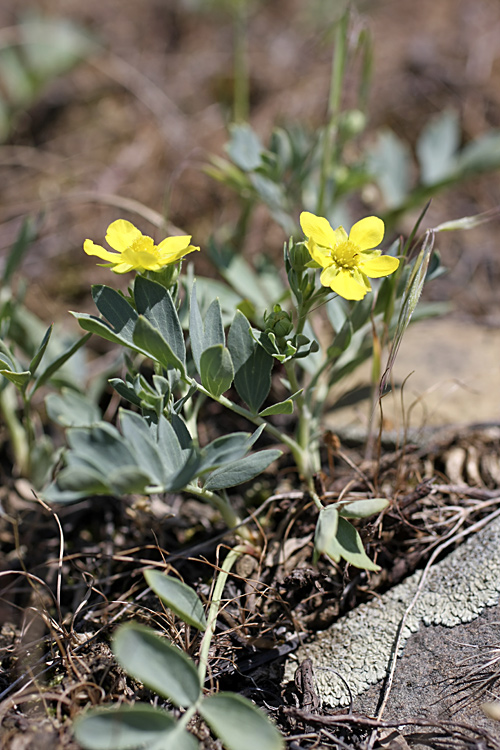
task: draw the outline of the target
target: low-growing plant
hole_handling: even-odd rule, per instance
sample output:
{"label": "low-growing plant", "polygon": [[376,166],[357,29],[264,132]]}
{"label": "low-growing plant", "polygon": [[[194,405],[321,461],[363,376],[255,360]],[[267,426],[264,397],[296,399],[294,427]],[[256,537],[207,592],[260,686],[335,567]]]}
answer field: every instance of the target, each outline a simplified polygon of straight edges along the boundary
{"label": "low-growing plant", "polygon": [[253,750],[257,744],[262,750],[280,750],[285,746],[281,735],[265,714],[246,698],[235,693],[220,692],[204,696],[203,691],[208,664],[208,655],[227,576],[235,561],[246,548],[234,548],[227,555],[218,574],[207,616],[202,603],[192,588],[175,578],[155,570],[146,571],[145,576],[147,583],[159,597],[186,625],[203,633],[200,645],[198,666],[183,652],[150,628],[133,622],[126,623],[118,628],[113,639],[113,652],[118,662],[127,673],[170,702],[177,710],[177,715],[163,708],[156,708],[147,703],[91,709],[75,721],[75,736],[82,746],[89,750],[134,750],[146,747],[151,750],[195,750],[199,744],[188,730],[189,722],[197,714],[202,717],[228,750]]}
{"label": "low-growing plant", "polygon": [[[306,239],[285,244],[284,266],[290,290],[286,308],[277,301],[270,311],[260,310],[261,327],[253,326],[240,309],[233,310],[226,335],[225,316],[218,298],[206,306],[198,301],[198,281],[181,276],[179,260],[194,250],[189,237],[172,237],[157,245],[126,220],[112,222],[106,237],[114,253],[86,240],[85,251],[106,261],[116,273],[137,272],[126,296],[103,284],[93,288],[93,297],[101,316],[73,313],[83,328],[127,349],[126,378],[110,380],[117,393],[133,407],[120,409],[120,429],[103,422],[67,429],[69,448],[65,455],[65,466],[43,496],[50,502],[71,502],[93,494],[119,494],[182,491],[206,500],[219,510],[230,528],[241,523],[227,491],[253,479],[281,455],[281,449],[273,448],[247,454],[264,431],[292,454],[299,473],[320,513],[315,548],[338,562],[341,558],[361,568],[378,569],[365,553],[358,533],[348,520],[377,513],[388,504],[384,498],[369,498],[358,503],[342,500],[326,509],[314,485],[321,466],[322,421],[329,389],[373,350],[373,341],[386,342],[405,297],[411,265],[378,249],[383,237],[383,221],[371,216],[355,224],[349,235],[340,227],[335,231],[325,219],[304,211],[300,219]],[[256,427],[253,433],[227,433],[202,446],[199,436],[200,411],[208,398]],[[290,415],[296,410],[295,434],[273,422],[275,415]],[[336,333],[316,336],[315,328],[326,325],[326,316]],[[154,370],[149,380],[140,369],[145,359],[152,361]],[[374,296],[368,278],[386,278]],[[273,372],[279,379],[280,399],[274,395]],[[401,260],[406,261],[407,248],[401,248]]]}

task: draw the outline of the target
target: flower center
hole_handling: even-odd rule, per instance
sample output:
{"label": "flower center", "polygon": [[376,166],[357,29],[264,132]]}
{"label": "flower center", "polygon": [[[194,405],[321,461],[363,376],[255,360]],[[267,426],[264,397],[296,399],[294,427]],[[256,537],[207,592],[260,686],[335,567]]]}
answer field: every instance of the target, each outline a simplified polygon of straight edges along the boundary
{"label": "flower center", "polygon": [[332,249],[331,257],[336,265],[346,268],[354,268],[358,266],[359,262],[359,254],[358,247],[353,243],[347,240],[342,242]]}
{"label": "flower center", "polygon": [[122,252],[122,260],[129,263],[138,269],[141,268],[147,269],[158,264],[159,256],[157,249],[151,237],[142,236],[133,242],[127,249]]}

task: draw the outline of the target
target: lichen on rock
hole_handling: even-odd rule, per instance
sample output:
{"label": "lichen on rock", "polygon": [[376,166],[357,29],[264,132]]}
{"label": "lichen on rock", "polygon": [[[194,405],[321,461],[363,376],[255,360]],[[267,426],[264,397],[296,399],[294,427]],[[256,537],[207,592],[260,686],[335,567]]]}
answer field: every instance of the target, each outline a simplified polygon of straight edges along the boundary
{"label": "lichen on rock", "polygon": [[[370,603],[362,604],[325,631],[316,634],[312,642],[302,647],[287,663],[285,676],[291,679],[297,663],[308,657],[313,661],[317,689],[324,703],[333,707],[349,705],[348,684],[353,696],[359,694],[386,676],[397,637],[398,629],[406,611],[414,598],[423,572],[418,571],[410,577]],[[500,593],[500,519],[497,518],[472,536],[444,559],[432,567],[428,573],[421,591],[407,618],[401,634],[399,656],[403,653],[404,644],[411,634],[419,629],[420,624],[454,626],[474,620],[485,608],[497,604]]]}

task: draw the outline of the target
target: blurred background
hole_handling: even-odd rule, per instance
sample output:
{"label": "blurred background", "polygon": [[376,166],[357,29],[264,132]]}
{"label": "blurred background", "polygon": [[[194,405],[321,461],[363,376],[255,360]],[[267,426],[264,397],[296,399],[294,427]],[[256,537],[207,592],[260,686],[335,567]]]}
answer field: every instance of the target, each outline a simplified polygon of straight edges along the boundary
{"label": "blurred background", "polygon": [[[158,236],[155,222],[159,213],[203,247],[215,228],[236,221],[237,197],[203,170],[213,154],[224,157],[229,125],[234,116],[235,6],[244,6],[249,78],[249,122],[265,144],[274,126],[295,124],[313,130],[324,125],[327,109],[335,22],[346,3],[339,2],[280,0],[271,3],[237,0],[37,0],[3,0],[0,9],[0,257],[5,257],[28,215],[37,222],[37,237],[24,262],[23,273],[29,280],[28,306],[46,321],[67,316],[67,309],[92,309],[88,285],[109,279],[109,273],[81,252],[85,237],[101,242],[108,224],[118,217],[129,218],[145,232]],[[415,178],[419,136],[428,123],[446,112],[459,123],[459,148],[491,134],[491,167],[500,164],[500,4],[495,0],[380,0],[353,3],[354,26],[371,34],[371,85],[367,102],[364,147],[376,146],[381,132],[395,136],[409,181]],[[414,399],[431,390],[437,400],[424,409],[421,419],[440,422],[499,419],[500,255],[498,244],[498,217],[470,231],[439,234],[437,243],[448,272],[426,287],[426,300],[451,302],[449,317],[417,325],[404,342],[398,365],[400,379],[417,369],[408,386]],[[425,217],[424,227],[499,208],[500,200],[499,172],[486,168],[436,194]],[[256,251],[279,260],[286,234],[262,205],[254,212],[241,249],[250,259]],[[359,216],[390,210],[387,189],[367,184],[348,205],[355,221]],[[411,229],[423,205],[418,205],[394,219],[389,240]],[[357,70],[346,70],[342,106],[354,106]],[[215,274],[207,254],[196,257],[196,273]]]}

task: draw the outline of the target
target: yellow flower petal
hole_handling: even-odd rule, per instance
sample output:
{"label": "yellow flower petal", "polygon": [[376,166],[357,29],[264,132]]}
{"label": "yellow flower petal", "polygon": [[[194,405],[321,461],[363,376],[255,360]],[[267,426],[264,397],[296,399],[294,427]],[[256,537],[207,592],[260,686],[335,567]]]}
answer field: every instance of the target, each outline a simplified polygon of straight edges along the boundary
{"label": "yellow flower petal", "polygon": [[320,265],[321,267],[326,268],[332,264],[331,250],[322,247],[316,244],[311,238],[306,244],[306,246],[310,254],[314,261]]}
{"label": "yellow flower petal", "polygon": [[372,278],[377,278],[386,276],[396,271],[399,265],[399,261],[398,259],[388,255],[382,255],[376,258],[364,261],[360,261],[359,266],[361,272]]}
{"label": "yellow flower petal", "polygon": [[113,272],[117,273],[118,274],[122,274],[127,273],[134,269],[134,266],[133,266],[128,263],[119,263],[112,268]]}
{"label": "yellow flower petal", "polygon": [[328,286],[341,297],[350,300],[358,300],[363,299],[368,291],[364,284],[359,283],[351,274],[347,269],[332,267],[326,269],[321,273],[320,280],[323,286]]}
{"label": "yellow flower petal", "polygon": [[348,240],[348,236],[346,230],[341,226],[334,230],[335,237],[335,241],[334,246],[339,245]]}
{"label": "yellow flower petal", "polygon": [[109,225],[105,239],[112,248],[118,252],[122,252],[128,248],[137,240],[143,236],[141,232],[130,222],[125,220],[120,219],[113,222]]}
{"label": "yellow flower petal", "polygon": [[85,253],[92,256],[96,256],[104,260],[114,263],[118,260],[120,256],[107,250],[101,246],[95,244],[92,240],[86,239],[84,242],[84,249]]}
{"label": "yellow flower petal", "polygon": [[335,232],[328,221],[324,218],[316,216],[309,212],[302,212],[300,215],[300,224],[305,236],[323,247],[331,247],[336,244],[336,236]]}
{"label": "yellow flower petal", "polygon": [[375,216],[371,216],[363,219],[354,224],[349,235],[349,241],[355,244],[361,250],[366,250],[375,248],[383,241],[385,227],[382,220]]}
{"label": "yellow flower petal", "polygon": [[158,245],[158,249],[162,261],[164,265],[170,264],[179,260],[189,253],[200,250],[200,248],[189,244],[192,236],[173,236],[165,239]]}

